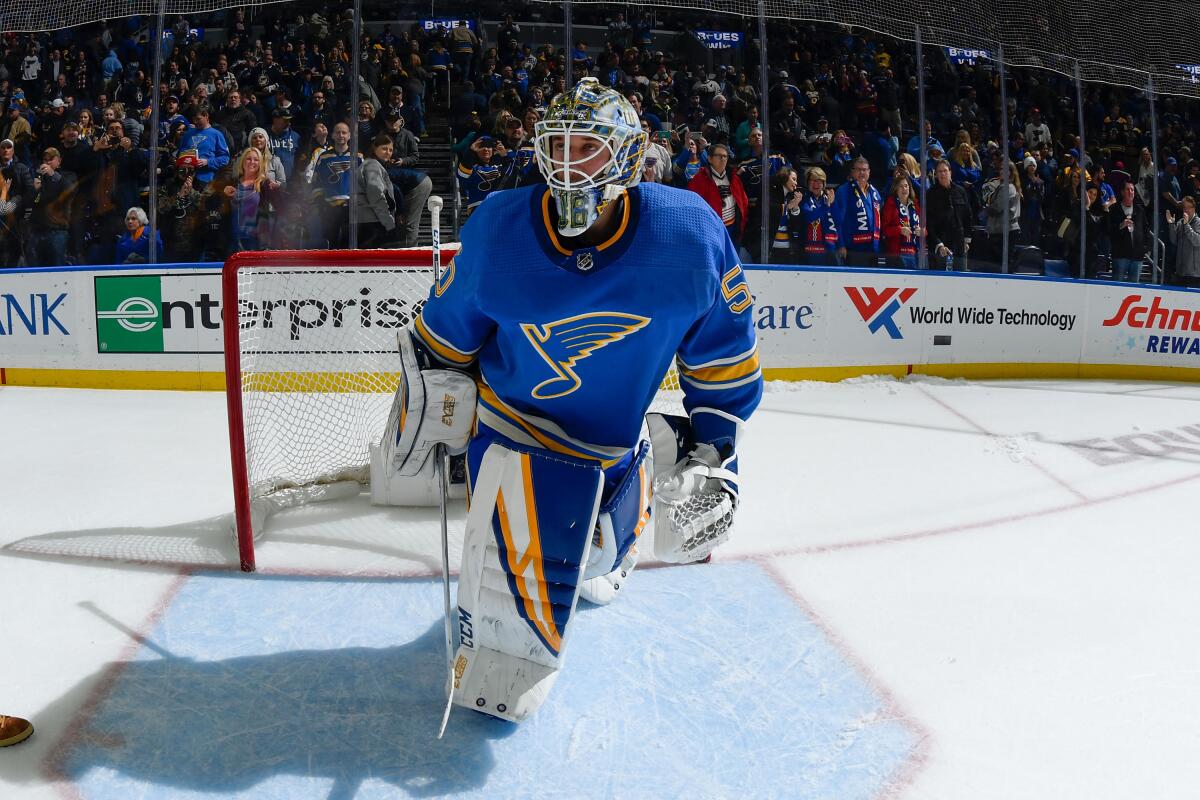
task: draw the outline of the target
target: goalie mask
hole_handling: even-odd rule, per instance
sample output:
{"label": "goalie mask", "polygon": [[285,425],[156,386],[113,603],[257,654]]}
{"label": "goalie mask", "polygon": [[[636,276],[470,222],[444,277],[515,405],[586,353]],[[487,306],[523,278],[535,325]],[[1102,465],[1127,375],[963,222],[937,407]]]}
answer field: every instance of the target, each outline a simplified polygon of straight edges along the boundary
{"label": "goalie mask", "polygon": [[557,232],[566,237],[578,236],[592,226],[607,203],[619,197],[623,189],[636,185],[642,176],[647,140],[636,112],[624,97],[589,77],[554,99],[546,113],[545,119],[536,124],[534,142],[537,163],[553,194],[558,212]]}

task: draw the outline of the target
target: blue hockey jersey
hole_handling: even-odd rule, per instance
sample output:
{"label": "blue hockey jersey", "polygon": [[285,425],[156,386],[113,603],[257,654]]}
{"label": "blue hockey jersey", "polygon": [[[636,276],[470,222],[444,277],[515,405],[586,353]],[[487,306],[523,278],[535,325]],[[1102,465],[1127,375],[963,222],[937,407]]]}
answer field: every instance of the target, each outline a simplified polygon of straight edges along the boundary
{"label": "blue hockey jersey", "polygon": [[752,315],[752,297],[735,250],[720,220],[696,193],[655,184],[643,184],[627,191],[616,234],[600,245],[571,251],[563,247],[551,220],[552,197],[547,186],[537,185],[496,193],[479,206],[462,231],[462,247],[432,291],[414,327],[419,339],[436,358],[452,367],[479,370],[479,421],[509,440],[614,465],[638,442],[644,415],[673,361],[677,364],[695,439],[731,451],[738,423],[747,419],[760,400],[762,387]]}

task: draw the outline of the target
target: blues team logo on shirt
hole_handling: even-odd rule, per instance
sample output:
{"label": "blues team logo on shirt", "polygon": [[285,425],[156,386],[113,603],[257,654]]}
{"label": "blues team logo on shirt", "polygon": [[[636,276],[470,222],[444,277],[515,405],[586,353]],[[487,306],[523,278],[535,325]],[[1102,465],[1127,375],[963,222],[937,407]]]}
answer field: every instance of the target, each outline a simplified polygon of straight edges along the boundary
{"label": "blues team logo on shirt", "polygon": [[620,312],[594,312],[566,318],[542,325],[522,323],[520,327],[537,352],[554,372],[555,376],[538,384],[531,392],[532,397],[543,400],[561,397],[576,391],[583,383],[574,370],[578,363],[600,349],[623,339],[648,325],[651,318]]}

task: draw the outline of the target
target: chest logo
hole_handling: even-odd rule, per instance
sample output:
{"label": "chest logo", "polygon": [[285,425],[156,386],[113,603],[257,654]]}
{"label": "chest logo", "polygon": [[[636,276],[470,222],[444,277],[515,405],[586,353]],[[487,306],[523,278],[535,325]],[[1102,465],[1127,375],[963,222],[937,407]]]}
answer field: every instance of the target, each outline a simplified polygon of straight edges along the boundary
{"label": "chest logo", "polygon": [[533,398],[543,400],[561,397],[576,391],[583,383],[574,370],[577,364],[601,348],[624,339],[649,324],[651,318],[620,312],[594,312],[565,318],[542,325],[523,323],[521,329],[540,356],[554,372],[554,377],[541,382],[530,392]]}

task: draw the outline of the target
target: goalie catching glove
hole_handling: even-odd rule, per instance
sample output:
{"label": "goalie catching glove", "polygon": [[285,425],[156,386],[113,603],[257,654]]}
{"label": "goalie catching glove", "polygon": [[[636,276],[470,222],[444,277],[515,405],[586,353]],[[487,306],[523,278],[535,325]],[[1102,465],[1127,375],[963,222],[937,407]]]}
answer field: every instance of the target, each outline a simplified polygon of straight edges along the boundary
{"label": "goalie catching glove", "polygon": [[[737,503],[736,455],[724,457],[712,444],[691,442],[689,421],[680,417],[650,414],[647,419],[657,464],[665,463],[665,468],[656,471],[654,484],[655,516],[654,533],[656,557],[669,563],[688,563],[703,560],[718,546],[729,539]],[[660,453],[665,455],[674,453],[676,457],[659,463]]]}
{"label": "goalie catching glove", "polygon": [[400,476],[412,476],[421,471],[436,445],[445,444],[451,455],[465,450],[474,422],[477,391],[474,379],[460,370],[422,367],[427,361],[415,346],[409,330],[400,333],[401,377],[389,416],[387,431],[382,442],[384,464],[390,464]]}

